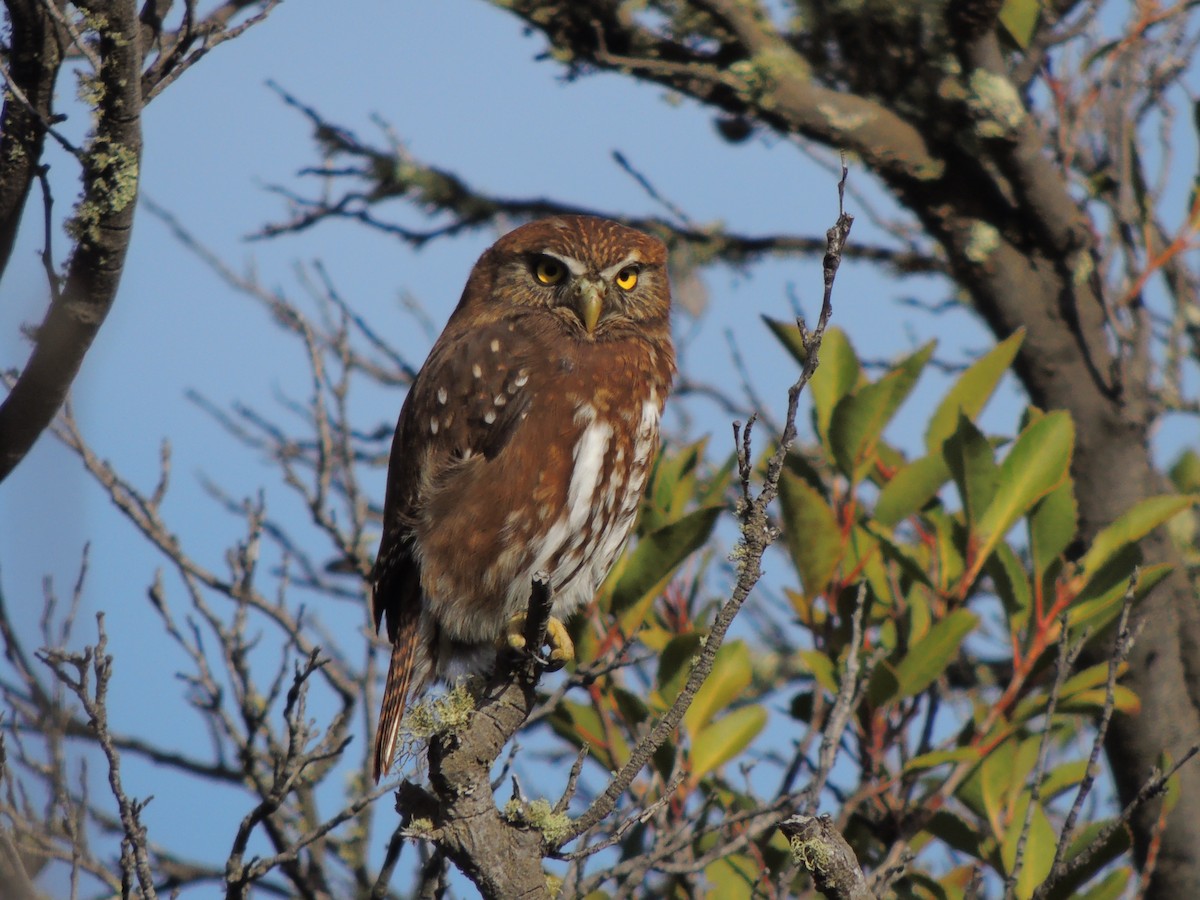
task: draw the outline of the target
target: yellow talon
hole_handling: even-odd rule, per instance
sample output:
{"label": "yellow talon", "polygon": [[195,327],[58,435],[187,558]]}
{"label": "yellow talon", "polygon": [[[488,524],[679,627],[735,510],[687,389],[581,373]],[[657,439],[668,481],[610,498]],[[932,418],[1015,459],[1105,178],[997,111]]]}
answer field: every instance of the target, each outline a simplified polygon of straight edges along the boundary
{"label": "yellow talon", "polygon": [[[552,616],[547,622],[546,645],[550,648],[547,669],[553,671],[560,669],[575,658],[574,644],[563,622]],[[524,635],[526,617],[524,613],[513,616],[510,620],[505,638],[506,645],[514,651],[522,651],[526,649],[526,641]]]}
{"label": "yellow talon", "polygon": [[573,642],[563,622],[555,617],[550,617],[547,624],[547,644],[551,647],[550,660],[550,668],[554,670],[560,669],[575,658],[575,650]]}
{"label": "yellow talon", "polygon": [[509,648],[515,651],[519,651],[524,650],[526,643],[524,635],[524,630],[526,619],[525,614],[519,614],[512,617],[509,622],[505,637],[505,642]]}

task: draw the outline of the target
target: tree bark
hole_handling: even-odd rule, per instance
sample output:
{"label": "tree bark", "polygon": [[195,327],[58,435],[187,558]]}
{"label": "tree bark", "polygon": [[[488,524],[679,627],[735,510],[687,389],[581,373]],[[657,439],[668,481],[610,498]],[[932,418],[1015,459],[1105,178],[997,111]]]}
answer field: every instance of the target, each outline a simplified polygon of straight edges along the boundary
{"label": "tree bark", "polygon": [[53,113],[53,94],[62,61],[62,52],[56,27],[43,7],[29,0],[11,0],[7,4],[11,29],[11,47],[8,72],[13,84],[6,91],[0,119],[0,280],[8,265],[32,184],[38,174],[49,123]]}
{"label": "tree bark", "polygon": [[97,127],[95,134],[83,155],[83,197],[67,227],[76,243],[59,293],[55,292],[43,323],[37,330],[33,352],[0,409],[0,482],[24,457],[61,406],[78,371],[115,298],[129,244],[138,189],[142,144],[141,121],[141,31],[136,5],[128,0],[93,5],[89,12],[104,24],[98,28],[97,52],[102,64],[95,81]]}

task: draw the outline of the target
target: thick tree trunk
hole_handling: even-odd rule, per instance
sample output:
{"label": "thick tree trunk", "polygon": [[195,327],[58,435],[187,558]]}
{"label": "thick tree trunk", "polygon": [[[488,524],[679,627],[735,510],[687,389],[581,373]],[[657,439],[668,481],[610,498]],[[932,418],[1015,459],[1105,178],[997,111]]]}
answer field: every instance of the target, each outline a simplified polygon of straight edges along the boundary
{"label": "thick tree trunk", "polygon": [[[986,201],[965,185],[982,183],[976,171],[956,186],[953,170],[937,185],[909,185],[899,193],[947,249],[959,280],[999,340],[1023,326],[1027,334],[1015,368],[1033,403],[1044,409],[1067,409],[1076,423],[1076,448],[1073,464],[1081,538],[1087,540],[1140,500],[1171,490],[1153,463],[1149,446],[1148,375],[1134,358],[1114,356],[1096,281],[1088,276],[1090,260],[1086,224],[1063,187],[1057,196],[1040,195],[1041,209]],[[1132,653],[1125,682],[1142,699],[1140,715],[1115,717],[1107,739],[1109,761],[1122,803],[1132,799],[1164,752],[1177,760],[1200,736],[1200,678],[1197,673],[1200,607],[1177,552],[1161,531],[1142,542],[1145,563],[1170,563],[1176,570],[1134,611],[1142,630]],[[1186,766],[1180,772],[1181,795],[1175,811],[1167,820],[1149,896],[1160,898],[1200,897],[1200,767]],[[1160,808],[1153,802],[1138,810],[1134,832],[1139,863],[1144,863]],[[998,243],[985,254],[979,246],[980,222],[997,231]],[[1046,218],[1077,216],[1058,238],[1046,230]],[[1093,642],[1093,663],[1103,661],[1109,648],[1104,642]],[[1047,216],[1046,203],[1056,208]]]}

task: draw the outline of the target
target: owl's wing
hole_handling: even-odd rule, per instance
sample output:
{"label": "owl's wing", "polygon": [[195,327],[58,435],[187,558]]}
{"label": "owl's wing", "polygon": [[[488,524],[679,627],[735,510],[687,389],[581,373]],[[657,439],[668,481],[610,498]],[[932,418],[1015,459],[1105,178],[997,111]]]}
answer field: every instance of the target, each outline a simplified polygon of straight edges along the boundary
{"label": "owl's wing", "polygon": [[400,721],[410,695],[423,689],[433,676],[433,661],[420,643],[421,571],[414,540],[415,526],[431,494],[460,468],[498,456],[530,412],[533,391],[526,389],[535,342],[511,321],[502,321],[465,330],[448,326],[416,378],[403,405],[391,451],[384,515],[384,532],[372,576],[372,612],[377,631],[386,618],[388,636],[393,648],[376,742],[375,775],[377,782],[394,757]]}
{"label": "owl's wing", "polygon": [[412,385],[401,412],[391,450],[384,514],[384,532],[372,579],[376,586],[372,612],[378,630],[386,613],[391,636],[394,613],[401,607],[419,605],[419,573],[412,572],[418,565],[411,551],[413,528],[431,491],[456,469],[478,455],[490,459],[498,455],[527,416],[532,402],[532,391],[527,390],[533,341],[503,321],[457,334],[447,331],[439,340]]}

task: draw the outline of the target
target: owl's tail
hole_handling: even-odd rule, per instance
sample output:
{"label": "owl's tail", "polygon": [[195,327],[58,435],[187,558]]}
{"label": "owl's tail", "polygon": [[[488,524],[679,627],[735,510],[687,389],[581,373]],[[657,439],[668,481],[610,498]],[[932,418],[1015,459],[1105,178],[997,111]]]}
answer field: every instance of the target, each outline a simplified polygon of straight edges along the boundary
{"label": "owl's tail", "polygon": [[373,772],[375,783],[379,782],[393,764],[399,740],[400,727],[413,684],[413,678],[419,642],[419,617],[415,615],[401,615],[401,621],[392,638],[392,648],[380,715],[376,734]]}

